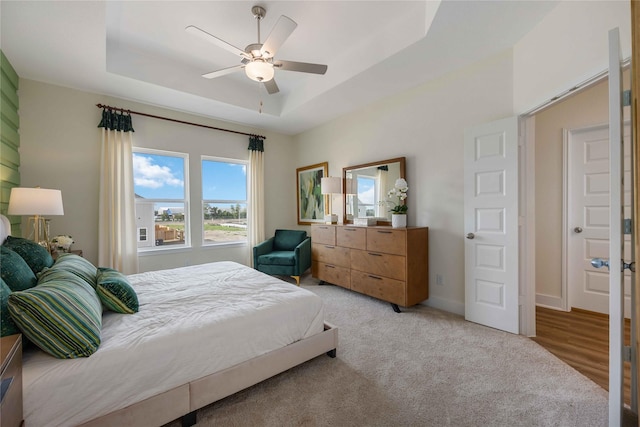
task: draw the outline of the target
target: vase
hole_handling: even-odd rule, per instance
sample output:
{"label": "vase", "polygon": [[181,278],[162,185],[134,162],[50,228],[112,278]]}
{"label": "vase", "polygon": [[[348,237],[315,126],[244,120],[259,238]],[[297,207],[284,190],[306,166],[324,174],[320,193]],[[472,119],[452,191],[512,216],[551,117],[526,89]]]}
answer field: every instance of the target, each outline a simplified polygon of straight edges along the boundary
{"label": "vase", "polygon": [[392,214],[392,227],[395,228],[402,228],[406,227],[407,221],[407,215],[405,214]]}

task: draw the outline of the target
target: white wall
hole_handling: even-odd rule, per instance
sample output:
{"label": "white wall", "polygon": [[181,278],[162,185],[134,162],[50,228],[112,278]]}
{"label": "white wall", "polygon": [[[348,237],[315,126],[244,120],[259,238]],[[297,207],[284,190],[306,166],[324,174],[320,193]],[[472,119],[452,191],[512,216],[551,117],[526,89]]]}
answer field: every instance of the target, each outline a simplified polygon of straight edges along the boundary
{"label": "white wall", "polygon": [[[100,103],[212,126],[265,135],[265,197],[267,201],[265,226],[267,235],[271,235],[276,227],[292,227],[295,222],[295,171],[291,166],[295,161],[292,137],[279,134],[132,102],[29,80],[20,79],[21,185],[62,189],[65,216],[51,218],[51,234],[71,234],[75,241],[74,248],[82,249],[85,257],[93,262],[97,262],[97,234],[100,148],[101,132],[97,127],[102,111],[94,106]],[[199,153],[204,151],[211,155],[230,158],[247,159],[248,137],[134,115],[134,146],[189,152],[191,163],[200,161]],[[192,242],[194,249],[153,256],[140,256],[140,271],[174,267],[220,260],[232,260],[248,264],[250,253],[248,246],[200,248],[201,234],[195,233]],[[191,176],[191,197],[195,207],[195,215],[199,215],[200,177]]]}
{"label": "white wall", "polygon": [[[341,176],[343,167],[403,156],[407,157],[408,205],[408,225],[430,226],[429,253],[430,305],[462,314],[464,310],[463,166],[463,130],[469,126],[512,115],[512,59],[510,51],[499,55],[447,76],[375,103],[362,110],[337,119],[317,128],[298,135],[295,139],[299,145],[298,165],[305,165],[328,160],[330,176]],[[435,285],[435,274],[443,275],[444,285]]]}
{"label": "white wall", "polygon": [[619,26],[623,57],[627,58],[631,55],[630,1],[605,0],[607,1],[562,1],[535,27],[514,46],[514,111],[520,114],[527,112],[574,86],[587,80],[608,68],[608,31]]}

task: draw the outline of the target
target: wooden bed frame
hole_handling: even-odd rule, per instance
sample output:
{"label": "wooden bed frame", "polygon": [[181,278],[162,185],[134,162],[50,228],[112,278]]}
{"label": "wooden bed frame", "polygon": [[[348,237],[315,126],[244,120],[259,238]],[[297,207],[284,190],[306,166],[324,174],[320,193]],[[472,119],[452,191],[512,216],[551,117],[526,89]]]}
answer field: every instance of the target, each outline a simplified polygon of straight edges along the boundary
{"label": "wooden bed frame", "polygon": [[335,357],[338,343],[338,327],[325,323],[323,332],[218,372],[177,387],[124,408],[94,419],[81,426],[108,427],[116,425],[159,426],[181,418],[183,427],[196,424],[196,411],[201,408],[249,387],[325,353],[331,357]]}

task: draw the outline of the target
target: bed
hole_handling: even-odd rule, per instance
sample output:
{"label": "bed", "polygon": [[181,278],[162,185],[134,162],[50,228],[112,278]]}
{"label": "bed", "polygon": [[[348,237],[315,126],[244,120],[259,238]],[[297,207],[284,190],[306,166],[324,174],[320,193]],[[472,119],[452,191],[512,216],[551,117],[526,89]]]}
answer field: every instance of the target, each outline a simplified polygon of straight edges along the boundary
{"label": "bed", "polygon": [[338,341],[338,329],[324,322],[322,299],[311,292],[235,262],[218,262],[126,276],[138,295],[139,311],[134,314],[103,312],[100,347],[91,356],[72,359],[57,359],[36,348],[26,348],[23,355],[23,391],[25,424],[31,426],[58,425],[112,426],[117,425],[161,425],[182,417],[183,425],[194,425],[196,410],[324,353],[334,357]]}

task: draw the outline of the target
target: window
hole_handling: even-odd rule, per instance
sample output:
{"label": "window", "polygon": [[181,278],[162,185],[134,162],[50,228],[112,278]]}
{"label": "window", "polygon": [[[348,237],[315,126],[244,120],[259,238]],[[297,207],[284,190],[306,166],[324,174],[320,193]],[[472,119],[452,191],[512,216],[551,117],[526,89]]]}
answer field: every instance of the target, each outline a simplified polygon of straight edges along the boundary
{"label": "window", "polygon": [[139,231],[138,240],[138,250],[160,249],[178,247],[183,247],[189,244],[188,213],[188,205],[186,196],[188,192],[188,176],[187,171],[188,155],[181,153],[135,148],[133,154],[134,188],[135,192],[136,220]]}
{"label": "window", "polygon": [[202,181],[203,233],[204,244],[239,242],[247,242],[247,162],[207,157],[202,157]]}

